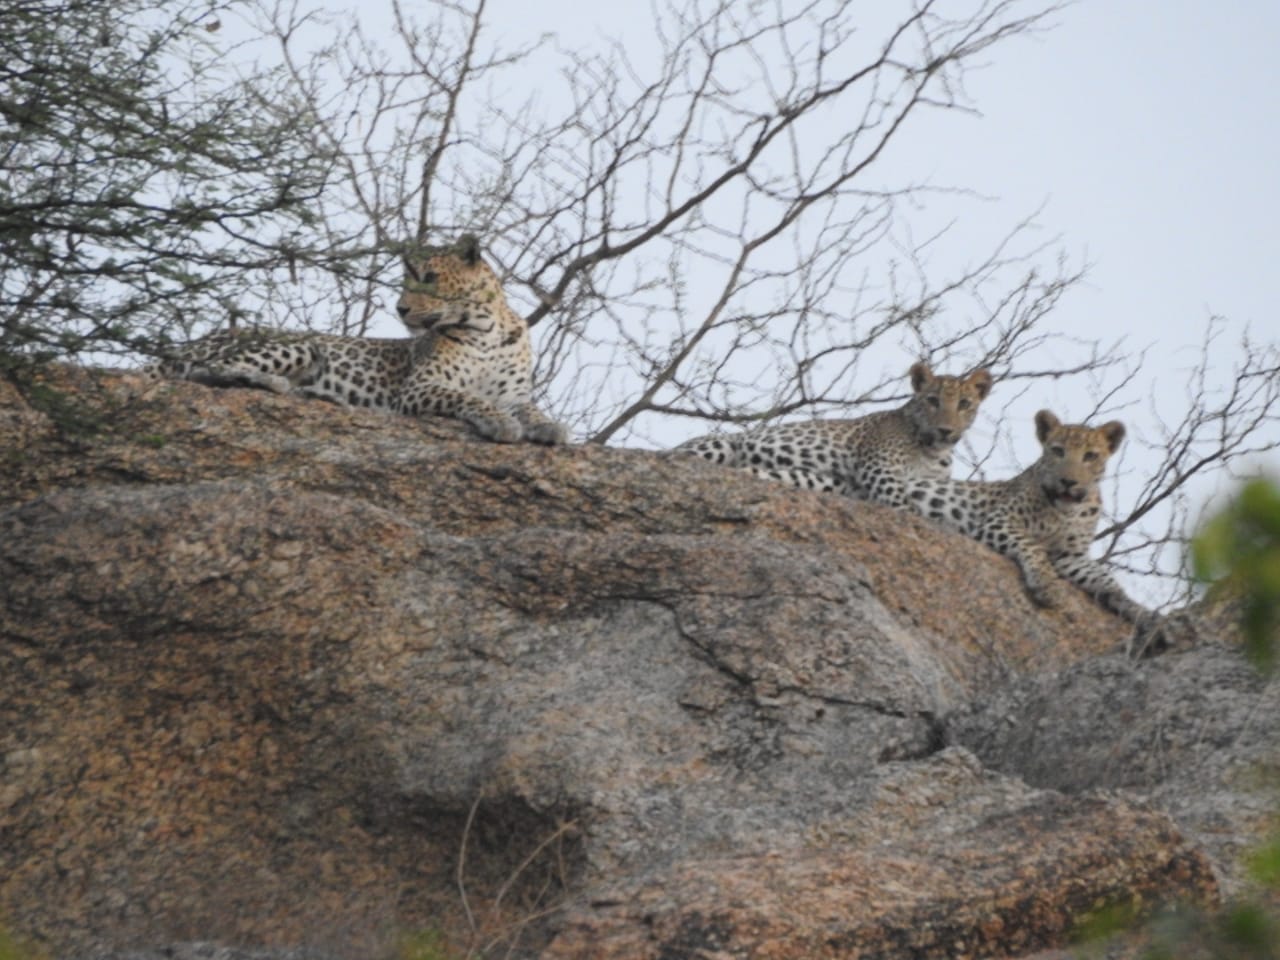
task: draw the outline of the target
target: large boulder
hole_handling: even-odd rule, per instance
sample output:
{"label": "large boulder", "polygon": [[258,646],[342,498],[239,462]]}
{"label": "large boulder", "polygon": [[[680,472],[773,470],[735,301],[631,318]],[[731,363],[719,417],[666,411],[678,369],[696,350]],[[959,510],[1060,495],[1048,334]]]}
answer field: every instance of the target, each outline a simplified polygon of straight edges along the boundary
{"label": "large boulder", "polygon": [[1067,667],[1019,678],[949,718],[949,732],[954,741],[972,749],[990,767],[1024,779],[1029,784],[1066,793],[1118,791],[1141,794],[1172,815],[1185,834],[1210,856],[1226,893],[1244,893],[1246,856],[1274,823],[1280,803],[1274,772],[1280,769],[1280,676],[1265,677],[1244,660],[1238,647],[1211,643],[1137,663],[1117,655],[1093,657]]}
{"label": "large boulder", "polygon": [[1039,672],[1066,670],[1122,643],[1128,630],[1080,595],[1052,614],[1030,606],[1013,565],[977,545],[882,508],[783,488],[677,455],[586,447],[554,449],[482,443],[453,421],[413,421],[262,393],[59,370],[26,392],[0,388],[0,913],[17,932],[65,956],[235,949],[227,956],[381,956],[413,936],[468,950],[554,957],[1004,956],[1062,943],[1080,917],[1108,902],[1217,897],[1211,862],[1153,804],[990,772],[948,733],[944,719]]}

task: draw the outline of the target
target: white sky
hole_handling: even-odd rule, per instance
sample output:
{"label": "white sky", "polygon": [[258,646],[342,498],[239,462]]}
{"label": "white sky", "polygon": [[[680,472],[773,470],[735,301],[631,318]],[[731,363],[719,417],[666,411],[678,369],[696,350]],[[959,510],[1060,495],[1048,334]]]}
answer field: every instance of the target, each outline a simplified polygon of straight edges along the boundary
{"label": "white sky", "polygon": [[1099,333],[1132,329],[1139,340],[1194,342],[1210,310],[1275,337],[1280,274],[1275,268],[1280,222],[1280,62],[1274,50],[1280,39],[1280,3],[1251,0],[1209,4],[1180,0],[1088,0],[1062,12],[1059,27],[1037,43],[1015,43],[997,49],[994,67],[975,76],[969,90],[985,116],[968,135],[951,140],[946,162],[949,176],[1002,197],[1012,209],[1028,209],[1047,199],[1041,222],[1063,234],[1068,247],[1088,251],[1091,289],[1068,296],[1057,322],[1095,325]]}
{"label": "white sky", "polygon": [[[919,161],[936,182],[967,186],[1001,201],[998,208],[1008,222],[1047,204],[1038,220],[1091,262],[1091,291],[1071,295],[1058,320],[1064,324],[1096,325],[1103,337],[1125,329],[1161,340],[1183,331],[1193,343],[1209,310],[1252,325],[1259,334],[1280,329],[1273,314],[1280,292],[1280,241],[1280,4],[1271,0],[1229,0],[1214,4],[1184,0],[1083,0],[1058,13],[1056,28],[1035,38],[1003,43],[992,51],[986,69],[969,73],[968,91],[982,116],[932,114],[920,137]],[[512,45],[552,31],[568,46],[590,45],[600,36],[625,36],[634,49],[651,33],[649,0],[620,0],[596,4],[559,0],[489,0],[487,36]]]}
{"label": "white sky", "polygon": [[[1169,374],[1159,388],[1182,390],[1175,371],[1193,362],[1210,313],[1230,318],[1233,329],[1249,325],[1255,338],[1274,341],[1280,333],[1274,309],[1280,297],[1280,74],[1280,3],[1269,0],[1230,0],[1217,4],[1180,0],[1083,0],[1058,13],[1055,28],[1032,39],[1017,39],[992,49],[986,68],[969,73],[967,91],[982,116],[935,113],[906,133],[899,156],[908,157],[933,183],[968,187],[997,200],[987,207],[997,232],[1043,206],[1037,221],[1049,237],[1058,233],[1067,252],[1091,264],[1086,284],[1070,293],[1052,317],[1052,325],[1108,341],[1125,334],[1134,348],[1157,344],[1151,363]],[[624,0],[595,4],[557,0],[489,0],[487,38],[510,46],[553,31],[567,47],[589,46],[603,36],[624,36],[636,57],[652,31],[649,0]],[[1070,418],[1071,396],[1045,399],[1062,405]],[[1224,354],[1235,348],[1236,337],[1226,336]]]}

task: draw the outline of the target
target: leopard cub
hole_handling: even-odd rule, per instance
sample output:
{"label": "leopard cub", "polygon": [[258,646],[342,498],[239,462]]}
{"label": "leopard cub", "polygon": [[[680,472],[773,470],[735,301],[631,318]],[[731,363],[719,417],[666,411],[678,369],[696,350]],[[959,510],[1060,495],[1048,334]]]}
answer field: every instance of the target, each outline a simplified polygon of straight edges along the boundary
{"label": "leopard cub", "polygon": [[1018,565],[1030,597],[1041,606],[1054,607],[1062,600],[1063,578],[1082,589],[1104,608],[1135,624],[1149,624],[1156,614],[1129,598],[1104,563],[1090,557],[1090,548],[1101,514],[1099,483],[1109,458],[1116,452],[1126,434],[1123,424],[1114,420],[1097,427],[1063,424],[1050,410],[1036,412],[1033,423],[1043,452],[1035,463],[1011,479],[992,482],[916,478],[907,487],[907,500],[912,510],[967,535],[1009,557]]}
{"label": "leopard cub", "polygon": [[950,474],[953,447],[973,422],[981,402],[989,395],[993,380],[989,371],[983,368],[965,376],[935,375],[925,362],[917,362],[908,370],[914,396],[897,409],[878,411],[856,419],[820,420],[781,424],[741,434],[700,438],[681,444],[679,450],[800,488],[838,493],[902,507],[908,480],[918,477],[947,478]]}

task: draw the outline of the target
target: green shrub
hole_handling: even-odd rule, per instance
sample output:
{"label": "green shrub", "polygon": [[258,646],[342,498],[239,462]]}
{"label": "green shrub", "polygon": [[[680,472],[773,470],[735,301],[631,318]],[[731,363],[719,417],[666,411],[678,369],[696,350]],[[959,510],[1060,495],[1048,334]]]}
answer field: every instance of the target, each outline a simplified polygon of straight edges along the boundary
{"label": "green shrub", "polygon": [[1197,579],[1212,584],[1211,590],[1237,599],[1241,604],[1243,628],[1249,657],[1262,670],[1269,673],[1275,669],[1280,625],[1280,487],[1271,479],[1259,478],[1247,483],[1229,505],[1206,522],[1193,541],[1191,550],[1192,568]]}

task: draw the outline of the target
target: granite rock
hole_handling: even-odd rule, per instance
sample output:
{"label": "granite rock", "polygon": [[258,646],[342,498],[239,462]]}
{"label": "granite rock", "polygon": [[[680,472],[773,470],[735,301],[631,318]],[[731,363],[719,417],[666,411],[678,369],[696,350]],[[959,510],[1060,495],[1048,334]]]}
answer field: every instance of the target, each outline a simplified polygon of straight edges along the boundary
{"label": "granite rock", "polygon": [[445,956],[651,957],[1000,956],[1062,944],[1080,917],[1110,901],[1215,900],[1218,888],[1208,858],[1152,803],[987,770],[968,748],[950,745],[944,720],[1037,674],[1068,670],[1122,644],[1128,630],[1079,594],[1054,613],[1032,607],[1011,564],[979,546],[880,507],[781,488],[684,457],[642,451],[483,444],[452,421],[413,421],[264,393],[54,369],[36,392],[0,384],[0,907],[11,929],[63,956],[225,950],[232,956],[392,957],[409,937],[427,936]]}

